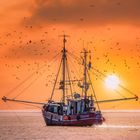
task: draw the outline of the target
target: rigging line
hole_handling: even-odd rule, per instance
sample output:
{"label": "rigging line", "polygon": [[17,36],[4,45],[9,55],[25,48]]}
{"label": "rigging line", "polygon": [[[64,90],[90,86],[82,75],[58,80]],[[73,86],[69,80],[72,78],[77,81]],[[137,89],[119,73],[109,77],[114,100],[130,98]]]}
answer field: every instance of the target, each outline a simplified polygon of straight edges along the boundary
{"label": "rigging line", "polygon": [[[137,96],[125,87],[120,84],[118,84],[119,86],[120,87],[131,94],[132,95]],[[107,76],[100,71],[99,70],[94,68],[95,67],[91,67],[91,68],[99,73],[104,77],[105,77]]]}
{"label": "rigging line", "polygon": [[56,60],[57,56],[59,56],[61,53],[60,52],[56,54],[51,60],[48,65],[50,65],[56,61],[57,59]]}
{"label": "rigging line", "polygon": [[133,95],[137,96],[135,94],[130,91],[130,90],[123,86],[119,84],[120,87],[128,92],[132,95]]}
{"label": "rigging line", "polygon": [[25,80],[20,83],[15,87],[9,91],[6,95],[7,96],[8,96],[12,93],[18,88],[22,85],[36,73],[37,72],[34,72],[26,78],[24,79]]}
{"label": "rigging line", "polygon": [[70,82],[70,87],[71,95],[73,98],[72,93],[72,87],[70,79],[70,73],[68,65],[68,61],[66,61],[66,67],[68,74],[68,78]]}
{"label": "rigging line", "polygon": [[[69,96],[68,95],[68,85],[66,83],[65,88],[66,86],[65,90],[66,88],[66,93],[65,97]],[[65,78],[66,82],[68,77],[66,73],[66,80]]]}
{"label": "rigging line", "polygon": [[[70,58],[69,60],[75,69],[75,70],[79,77],[81,77],[77,69],[77,67],[75,67],[75,65],[71,60]],[[71,57],[72,59],[72,57],[69,53],[69,57]],[[80,73],[82,73],[81,70]],[[73,59],[74,59],[74,58],[73,57]],[[80,69],[79,68],[79,70],[80,70]]]}
{"label": "rigging line", "polygon": [[[16,90],[17,90],[17,88],[21,87],[26,81],[33,77],[36,73],[36,71],[35,71],[27,77],[21,82],[7,93],[6,96],[8,96]],[[51,61],[50,64],[53,60],[54,59],[61,53],[59,53],[53,57]],[[38,71],[45,67],[46,65],[41,66],[43,67],[38,68]]]}
{"label": "rigging line", "polygon": [[[70,54],[76,59],[74,60],[79,60],[77,61],[81,62],[81,55],[80,54],[83,52],[81,51],[79,55],[77,55],[79,54],[75,55],[77,53],[71,53],[70,51]],[[80,57],[79,58],[79,56],[80,56]],[[82,56],[82,58],[83,58],[83,57]]]}
{"label": "rigging line", "polygon": [[[67,98],[70,96],[69,93],[69,86],[70,88],[70,92],[72,96],[71,90],[71,86],[70,83],[71,85],[70,80],[68,74],[68,72],[67,72],[66,77],[66,81],[68,81],[66,84],[66,93],[65,98],[69,99]],[[67,70],[67,66],[66,69]],[[67,65],[67,64],[66,63],[66,65]]]}
{"label": "rigging line", "polygon": [[54,94],[54,92],[58,78],[61,67],[63,59],[61,57],[61,61],[59,66],[58,73],[57,73],[55,82],[53,87],[52,92],[50,99],[51,101]]}
{"label": "rigging line", "polygon": [[30,86],[31,88],[31,84],[32,86],[34,82],[37,81],[40,76],[39,76],[35,79],[26,87],[17,95],[12,99],[15,99],[21,95],[22,93],[28,89],[29,89]]}
{"label": "rigging line", "polygon": [[[91,92],[93,92],[91,87],[90,89],[89,87],[89,93],[91,93],[92,97],[94,97],[93,93]],[[90,86],[91,84],[89,77],[87,76],[89,83]]]}
{"label": "rigging line", "polygon": [[127,98],[125,96],[121,94],[118,90],[115,89],[115,93],[116,92],[121,96],[124,98]]}
{"label": "rigging line", "polygon": [[[78,73],[76,68],[75,67],[75,66],[71,60],[72,59],[69,59],[69,63],[70,61],[71,63],[75,69],[78,75],[80,74]],[[71,81],[73,82],[71,82],[73,86],[73,90],[75,91],[75,88],[73,80]],[[78,80],[77,75],[74,74],[76,73],[73,73],[76,78],[76,80]],[[70,74],[70,72],[68,73]],[[72,76],[70,76],[70,77],[71,77]]]}
{"label": "rigging line", "polygon": [[[75,65],[71,60],[70,58],[69,61],[74,69],[80,78],[80,75],[76,67],[75,66]],[[71,72],[73,73],[76,78],[77,81],[78,79],[78,78],[76,74],[75,74],[73,70]]]}
{"label": "rigging line", "polygon": [[91,81],[90,75],[88,69],[87,70],[87,71],[89,79],[93,93],[96,101],[97,102],[97,106],[100,112],[100,108],[98,103],[97,100],[96,94],[94,90],[93,85]]}
{"label": "rigging line", "polygon": [[80,63],[81,63],[81,59],[77,56],[70,52],[68,52],[74,59]]}
{"label": "rigging line", "polygon": [[73,48],[69,47],[71,48],[71,52],[69,51],[70,54],[72,51],[72,54],[77,54],[79,56],[78,52],[76,52]]}
{"label": "rigging line", "polygon": [[[78,64],[81,65],[82,65],[81,62],[81,58],[80,58],[75,55],[71,53],[69,53],[69,56],[75,60],[75,62],[76,60]],[[82,72],[81,71],[81,66],[79,70],[81,75]],[[77,73],[79,74],[78,71]],[[80,75],[79,77],[81,77]],[[83,58],[82,57],[82,59],[83,59]],[[78,59],[78,60],[77,61],[77,59]],[[74,64],[74,66],[75,66],[75,65]],[[76,70],[77,72],[77,69]]]}
{"label": "rigging line", "polygon": [[[38,77],[35,79],[27,86],[17,95],[12,99],[15,99],[19,96],[25,91],[32,85],[33,85],[35,81],[37,81],[40,76],[39,74]],[[45,74],[45,73],[46,72],[42,73]],[[43,76],[42,74],[41,76]]]}
{"label": "rigging line", "polygon": [[95,74],[96,78],[100,78],[98,79],[103,80],[102,78],[98,76],[95,72],[91,71],[93,74],[94,76]]}

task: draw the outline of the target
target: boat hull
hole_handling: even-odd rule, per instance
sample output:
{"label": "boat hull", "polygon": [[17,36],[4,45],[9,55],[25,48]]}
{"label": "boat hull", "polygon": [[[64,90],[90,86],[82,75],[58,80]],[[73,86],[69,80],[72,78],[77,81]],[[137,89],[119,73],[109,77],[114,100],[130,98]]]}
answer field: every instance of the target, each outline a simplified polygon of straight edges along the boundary
{"label": "boat hull", "polygon": [[100,118],[98,115],[98,118],[95,114],[95,113],[84,114],[78,115],[71,115],[64,119],[65,116],[54,114],[43,110],[42,113],[43,113],[43,117],[45,121],[46,125],[51,126],[91,126],[95,124],[98,125],[99,123],[99,125],[103,123],[104,119],[104,118],[100,116]]}

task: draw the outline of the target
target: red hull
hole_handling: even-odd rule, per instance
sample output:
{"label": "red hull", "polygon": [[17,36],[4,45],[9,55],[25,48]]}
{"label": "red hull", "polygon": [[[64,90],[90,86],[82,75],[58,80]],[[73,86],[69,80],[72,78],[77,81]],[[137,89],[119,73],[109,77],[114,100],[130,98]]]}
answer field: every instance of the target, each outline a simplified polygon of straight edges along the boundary
{"label": "red hull", "polygon": [[78,115],[62,116],[51,113],[50,112],[42,111],[43,112],[43,116],[45,121],[47,125],[51,125],[64,126],[91,126],[95,124],[102,124],[104,120],[104,118],[102,117],[97,117],[95,114],[95,113],[84,114]]}

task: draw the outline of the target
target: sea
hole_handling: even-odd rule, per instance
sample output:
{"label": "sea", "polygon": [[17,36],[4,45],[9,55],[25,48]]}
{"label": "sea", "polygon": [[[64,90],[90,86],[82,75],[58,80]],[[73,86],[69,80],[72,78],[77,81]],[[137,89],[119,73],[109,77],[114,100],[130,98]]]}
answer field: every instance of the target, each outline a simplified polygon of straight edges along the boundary
{"label": "sea", "polygon": [[103,115],[105,118],[105,122],[101,125],[96,125],[84,127],[74,127],[68,126],[70,127],[58,126],[46,126],[44,121],[42,115],[41,111],[37,110],[15,110],[17,111],[10,110],[6,110],[2,111],[1,109],[0,114],[0,140],[140,140],[140,110],[105,110],[103,111]]}

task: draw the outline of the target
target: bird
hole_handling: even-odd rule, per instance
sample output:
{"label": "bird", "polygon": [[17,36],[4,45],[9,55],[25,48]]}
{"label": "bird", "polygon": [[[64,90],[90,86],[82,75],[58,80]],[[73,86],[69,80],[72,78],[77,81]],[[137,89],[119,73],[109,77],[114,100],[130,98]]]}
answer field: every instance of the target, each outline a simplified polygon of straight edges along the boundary
{"label": "bird", "polygon": [[94,4],[90,4],[90,5],[88,6],[92,8],[96,6]]}

